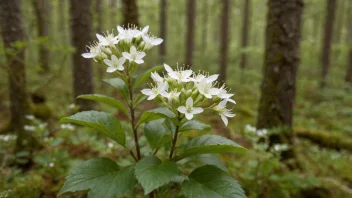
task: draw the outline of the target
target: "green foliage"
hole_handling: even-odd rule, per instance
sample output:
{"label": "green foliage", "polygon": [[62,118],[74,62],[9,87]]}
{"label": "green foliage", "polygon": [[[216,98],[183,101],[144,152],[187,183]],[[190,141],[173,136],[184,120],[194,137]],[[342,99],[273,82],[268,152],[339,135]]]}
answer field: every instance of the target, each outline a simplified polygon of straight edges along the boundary
{"label": "green foliage", "polygon": [[163,144],[170,142],[171,138],[171,134],[168,129],[164,126],[165,119],[157,119],[159,120],[154,120],[149,122],[145,124],[144,130],[144,134],[146,137],[152,149],[154,149],[158,148]]}
{"label": "green foliage", "polygon": [[122,102],[111,97],[106,96],[101,94],[88,94],[86,95],[81,95],[76,98],[79,98],[86,99],[95,101],[103,103],[108,105],[114,108],[116,108],[121,111],[126,115],[128,115],[128,112],[126,108]]}
{"label": "green foliage", "polygon": [[112,115],[104,112],[92,111],[83,111],[85,112],[80,112],[71,116],[61,119],[60,123],[73,123],[92,128],[102,133],[106,136],[114,140],[118,143],[123,146],[125,146],[125,142],[126,140],[124,131],[119,121]]}
{"label": "green foliage", "polygon": [[141,74],[134,77],[133,80],[134,78],[133,87],[134,89],[138,87],[144,82],[148,79],[149,79],[152,72],[155,72],[160,70],[163,69],[163,66],[158,66],[154,67],[148,70]]}
{"label": "green foliage", "polygon": [[166,108],[157,108],[143,113],[137,125],[138,126],[143,123],[144,123],[161,118],[174,118],[177,116],[173,112]]}
{"label": "green foliage", "polygon": [[189,176],[189,180],[185,180],[182,184],[182,190],[187,198],[193,198],[246,198],[244,192],[238,182],[222,170],[214,166],[208,165],[195,169]]}
{"label": "green foliage", "polygon": [[142,159],[137,163],[135,167],[135,171],[136,177],[138,181],[142,186],[144,189],[144,193],[147,194],[158,188],[163,185],[167,184],[175,178],[179,173],[178,167],[176,163],[168,160],[162,161],[158,158],[155,156],[149,156]]}
{"label": "green foliage", "polygon": [[112,78],[108,79],[104,79],[104,82],[108,83],[110,85],[119,90],[126,100],[129,98],[129,92],[125,82],[122,79],[118,78]]}
{"label": "green foliage", "polygon": [[192,130],[203,130],[211,128],[210,126],[200,122],[201,121],[194,120],[190,120],[186,122],[180,127],[180,132]]}
{"label": "green foliage", "polygon": [[136,183],[133,173],[134,167],[132,166],[121,168],[116,163],[109,159],[105,158],[95,158],[86,162],[72,170],[66,180],[65,184],[60,191],[58,195],[68,192],[72,192],[86,190],[90,190],[88,196],[89,197],[100,197],[113,198],[117,196],[125,195],[130,192]]}

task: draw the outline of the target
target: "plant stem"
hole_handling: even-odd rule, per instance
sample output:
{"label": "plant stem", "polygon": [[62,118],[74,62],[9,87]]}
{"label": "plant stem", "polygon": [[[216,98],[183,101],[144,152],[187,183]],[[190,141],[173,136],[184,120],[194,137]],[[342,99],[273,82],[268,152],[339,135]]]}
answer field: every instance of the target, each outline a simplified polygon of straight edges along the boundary
{"label": "plant stem", "polygon": [[[172,146],[171,150],[170,151],[169,159],[171,160],[173,156],[175,149],[177,141],[179,129],[179,126],[176,126],[176,127],[173,139]],[[178,114],[178,118],[179,122],[181,120],[180,118],[180,114]]]}
{"label": "plant stem", "polygon": [[156,190],[152,191],[149,195],[150,198],[154,198],[155,196],[155,191]]}
{"label": "plant stem", "polygon": [[139,161],[141,158],[139,143],[137,131],[135,124],[135,111],[133,103],[133,94],[131,78],[130,74],[128,74],[128,80],[129,98],[130,100],[129,105],[131,117],[131,126],[133,131],[135,144],[136,148],[137,158]]}

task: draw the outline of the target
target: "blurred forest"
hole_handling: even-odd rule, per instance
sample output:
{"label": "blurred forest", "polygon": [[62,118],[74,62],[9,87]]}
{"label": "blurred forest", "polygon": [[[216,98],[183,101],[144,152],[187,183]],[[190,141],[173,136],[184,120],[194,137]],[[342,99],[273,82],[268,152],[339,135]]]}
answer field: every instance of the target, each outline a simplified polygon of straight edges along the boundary
{"label": "blurred forest", "polygon": [[[116,26],[134,24],[143,27],[149,25],[150,31],[164,40],[163,44],[152,50],[145,59],[144,69],[165,63],[190,66],[194,70],[206,70],[212,73],[219,73],[220,77],[236,95],[235,117],[229,120],[229,127],[225,128],[217,115],[205,114],[200,119],[211,124],[217,130],[205,132],[221,134],[238,142],[249,150],[245,153],[219,155],[220,162],[208,156],[200,156],[199,163],[215,164],[223,162],[228,170],[240,183],[249,197],[323,197],[352,197],[352,0],[0,0],[0,9],[0,197],[55,197],[63,184],[65,177],[72,168],[91,157],[104,156],[112,159],[123,158],[128,155],[115,143],[109,141],[94,131],[58,122],[61,118],[81,110],[94,108],[112,113],[122,120],[126,119],[107,106],[74,99],[79,95],[92,92],[121,97],[101,80],[110,76],[92,60],[80,57],[86,50],[86,45],[95,40],[95,33],[117,32]],[[259,129],[269,131],[268,148],[263,148],[263,140],[257,136]],[[59,197],[86,197],[86,191]],[[143,110],[151,109],[153,103],[145,103]],[[185,136],[197,136],[197,132],[190,132]]]}

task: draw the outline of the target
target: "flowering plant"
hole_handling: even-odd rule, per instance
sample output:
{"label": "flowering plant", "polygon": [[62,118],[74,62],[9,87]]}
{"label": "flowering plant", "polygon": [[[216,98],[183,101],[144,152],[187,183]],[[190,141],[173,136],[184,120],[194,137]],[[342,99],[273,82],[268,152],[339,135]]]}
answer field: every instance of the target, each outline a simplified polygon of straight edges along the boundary
{"label": "flowering plant", "polygon": [[[219,75],[210,75],[205,72],[196,73],[191,70],[180,67],[174,69],[166,64],[152,68],[143,73],[136,75],[139,66],[144,63],[143,59],[148,51],[155,46],[160,44],[164,41],[148,34],[148,26],[140,30],[133,26],[126,28],[117,26],[118,36],[111,33],[104,35],[97,34],[98,41],[89,46],[89,52],[81,55],[85,58],[92,58],[105,67],[107,72],[114,74],[117,77],[103,80],[119,90],[123,97],[124,102],[101,94],[92,94],[79,96],[79,98],[93,100],[107,104],[128,116],[130,126],[122,126],[121,122],[112,115],[104,112],[94,111],[84,111],[62,119],[61,123],[73,123],[92,128],[100,132],[126,149],[134,162],[127,166],[122,166],[110,159],[104,158],[98,158],[92,159],[73,169],[67,177],[64,185],[58,194],[84,190],[89,190],[88,197],[115,197],[134,196],[138,191],[138,186],[142,187],[144,194],[153,197],[159,196],[163,197],[176,186],[181,189],[176,194],[182,194],[186,197],[245,197],[244,192],[235,179],[229,176],[227,172],[217,166],[206,164],[193,170],[189,175],[182,165],[182,160],[192,160],[194,156],[217,153],[240,151],[247,150],[236,143],[221,136],[208,134],[197,137],[182,145],[178,140],[182,134],[192,130],[203,130],[211,127],[199,121],[195,120],[195,116],[207,110],[216,111],[227,126],[229,117],[236,116],[225,106],[236,103],[231,97],[235,94],[228,93],[225,85],[221,85],[216,80]],[[137,106],[146,99],[153,100],[158,103],[160,107],[149,111],[143,112],[140,116],[136,110]],[[148,151],[142,152],[141,145],[142,136],[148,142]],[[152,81],[149,88],[141,89],[143,83],[151,77]],[[157,71],[165,69],[163,78]],[[143,136],[138,132],[144,125],[144,131]]]}

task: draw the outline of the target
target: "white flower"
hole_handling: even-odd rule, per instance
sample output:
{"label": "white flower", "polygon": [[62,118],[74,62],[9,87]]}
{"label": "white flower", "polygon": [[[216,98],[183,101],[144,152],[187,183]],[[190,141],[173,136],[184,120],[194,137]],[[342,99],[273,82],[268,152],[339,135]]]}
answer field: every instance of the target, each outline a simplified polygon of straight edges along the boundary
{"label": "white flower", "polygon": [[118,43],[119,41],[117,36],[113,37],[115,36],[112,34],[107,34],[105,37],[99,34],[96,34],[96,36],[98,39],[100,44],[104,46],[112,46]]}
{"label": "white flower", "polygon": [[245,124],[245,130],[249,132],[255,132],[256,131],[256,127],[250,126],[252,125],[247,124],[246,126]]}
{"label": "white flower", "polygon": [[60,125],[61,129],[63,129],[74,130],[75,128],[73,125],[69,124],[62,124]]}
{"label": "white flower", "polygon": [[215,75],[212,75],[206,78],[207,83],[211,83],[215,81],[215,79],[216,81],[219,75],[217,74],[213,74]]}
{"label": "white flower", "polygon": [[52,162],[50,162],[48,166],[52,168],[52,166],[53,168],[55,164]]}
{"label": "white flower", "polygon": [[284,144],[275,144],[273,147],[274,151],[280,152],[283,151],[288,150],[288,145]]}
{"label": "white flower", "polygon": [[158,83],[156,87],[154,87],[151,89],[144,89],[140,91],[145,95],[149,96],[147,100],[151,100],[153,99],[160,94],[160,95],[165,96],[167,95],[166,91],[168,88],[168,83],[164,82],[160,83]]}
{"label": "white flower", "polygon": [[44,122],[44,123],[39,124],[39,128],[41,129],[45,129],[43,128],[47,127],[48,123]]}
{"label": "white flower", "polygon": [[217,97],[222,98],[220,99],[225,99],[229,102],[232,102],[230,103],[236,104],[236,102],[232,99],[230,98],[235,94],[231,94],[227,93],[227,91],[224,87],[223,85],[222,87],[218,89],[218,92]]}
{"label": "white flower", "polygon": [[24,130],[29,131],[35,131],[36,128],[34,127],[36,126],[26,125],[24,126]]}
{"label": "white flower", "polygon": [[186,102],[186,106],[181,106],[177,108],[179,109],[177,109],[180,113],[185,114],[186,118],[189,120],[191,120],[192,119],[194,114],[198,114],[203,112],[203,109],[199,107],[193,107],[193,99],[190,97],[189,97]]}
{"label": "white flower", "polygon": [[117,26],[118,33],[118,38],[121,40],[123,40],[128,43],[131,43],[133,38],[137,38],[141,36],[146,34],[148,32],[149,28],[149,26],[144,27],[142,31],[139,30],[134,27],[135,28],[131,28],[125,29],[123,27],[119,26]]}
{"label": "white flower", "polygon": [[194,78],[191,79],[193,82],[198,83],[203,79],[205,78],[205,76],[201,74],[195,75],[197,74],[193,74]]}
{"label": "white flower", "polygon": [[113,148],[114,146],[115,145],[111,142],[109,142],[108,145],[109,148]]}
{"label": "white flower", "polygon": [[159,83],[164,82],[164,79],[156,72],[152,72],[151,75],[151,77],[155,83]]}
{"label": "white flower", "polygon": [[146,34],[145,34],[143,35],[142,36],[143,40],[145,43],[144,49],[147,50],[148,50],[155,46],[160,45],[163,41],[163,39],[150,36]]}
{"label": "white flower", "polygon": [[69,105],[68,107],[69,109],[73,109],[77,106],[73,103]]}
{"label": "white flower", "polygon": [[35,118],[35,116],[33,115],[26,115],[26,117],[25,115],[26,119],[30,120],[34,120]]}
{"label": "white flower", "polygon": [[138,64],[141,64],[145,62],[141,59],[146,55],[145,52],[138,52],[136,48],[134,47],[136,46],[132,46],[130,49],[130,53],[124,52],[123,51],[122,55],[131,62],[133,61]]}
{"label": "white flower", "polygon": [[207,98],[212,98],[212,95],[217,95],[219,93],[219,89],[218,88],[214,88],[213,85],[212,80],[211,82],[208,78],[204,78],[196,85],[199,92]]}
{"label": "white flower", "polygon": [[170,77],[180,82],[187,82],[191,81],[191,80],[190,76],[194,73],[193,72],[192,70],[178,70],[180,71],[176,70],[174,71],[169,65],[165,64],[164,63],[164,67]]}
{"label": "white flower", "polygon": [[114,55],[112,55],[111,58],[111,60],[107,59],[104,59],[104,62],[107,66],[108,64],[107,72],[111,73],[116,71],[117,70],[123,71],[124,69],[123,63],[124,64],[126,60],[124,57],[122,57],[119,59]]}
{"label": "white flower", "polygon": [[221,118],[226,126],[228,125],[228,121],[227,117],[234,117],[235,115],[236,114],[232,114],[229,109],[226,109],[226,106],[227,100],[222,100],[224,101],[221,101],[218,105],[213,108],[214,110],[218,112],[221,117]]}
{"label": "white flower", "polygon": [[266,135],[267,134],[267,130],[265,129],[260,129],[262,130],[257,130],[256,133],[259,137],[262,137]]}
{"label": "white flower", "polygon": [[88,53],[84,53],[81,55],[85,58],[94,58],[102,53],[102,49],[100,45],[98,44],[94,44],[96,45],[92,45],[87,48],[89,48],[89,52]]}
{"label": "white flower", "polygon": [[181,93],[182,92],[176,92],[178,91],[175,90],[171,91],[165,95],[166,99],[167,97],[169,101],[173,99],[175,99],[179,98],[179,97]]}

